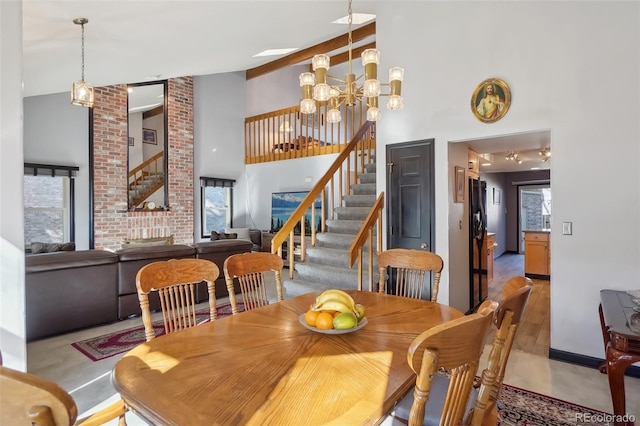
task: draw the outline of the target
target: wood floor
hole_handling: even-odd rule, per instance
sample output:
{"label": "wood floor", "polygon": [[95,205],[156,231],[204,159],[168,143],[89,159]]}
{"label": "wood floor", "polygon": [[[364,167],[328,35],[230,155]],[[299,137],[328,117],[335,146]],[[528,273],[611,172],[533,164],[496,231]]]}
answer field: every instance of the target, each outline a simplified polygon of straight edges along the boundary
{"label": "wood floor", "polygon": [[[524,352],[548,357],[550,341],[550,281],[546,280],[533,279],[534,286],[513,345],[513,350],[518,350]],[[494,279],[489,283],[488,298],[500,301],[503,284],[511,277],[524,274],[524,255],[506,253],[494,260]]]}

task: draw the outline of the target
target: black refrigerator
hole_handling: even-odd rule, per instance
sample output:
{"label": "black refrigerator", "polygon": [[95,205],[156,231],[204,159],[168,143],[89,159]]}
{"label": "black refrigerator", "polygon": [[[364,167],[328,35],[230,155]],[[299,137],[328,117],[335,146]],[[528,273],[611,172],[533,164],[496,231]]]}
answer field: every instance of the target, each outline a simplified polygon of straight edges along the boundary
{"label": "black refrigerator", "polygon": [[487,259],[484,253],[483,248],[486,237],[486,228],[487,224],[486,211],[486,182],[478,179],[469,179],[469,267],[470,275],[469,279],[470,291],[469,309],[473,310],[487,298],[488,289],[487,264]]}

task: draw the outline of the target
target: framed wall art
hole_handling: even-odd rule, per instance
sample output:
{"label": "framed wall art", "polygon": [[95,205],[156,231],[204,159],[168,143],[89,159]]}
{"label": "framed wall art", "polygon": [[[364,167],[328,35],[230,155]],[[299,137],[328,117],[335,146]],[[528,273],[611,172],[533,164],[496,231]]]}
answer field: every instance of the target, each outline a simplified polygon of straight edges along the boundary
{"label": "framed wall art", "polygon": [[492,123],[501,119],[507,112],[510,106],[511,100],[511,93],[507,84],[499,79],[491,78],[483,81],[477,86],[473,93],[471,100],[471,109],[476,118],[481,121],[487,123]]}
{"label": "framed wall art", "polygon": [[143,143],[154,144],[152,145],[157,145],[157,133],[155,129],[149,129],[143,128]]}
{"label": "framed wall art", "polygon": [[455,180],[454,178],[455,186],[455,195],[454,199],[456,203],[464,203],[465,185],[465,168],[457,166],[455,168]]}
{"label": "framed wall art", "polygon": [[493,204],[496,205],[500,205],[501,203],[501,190],[498,188],[493,188]]}

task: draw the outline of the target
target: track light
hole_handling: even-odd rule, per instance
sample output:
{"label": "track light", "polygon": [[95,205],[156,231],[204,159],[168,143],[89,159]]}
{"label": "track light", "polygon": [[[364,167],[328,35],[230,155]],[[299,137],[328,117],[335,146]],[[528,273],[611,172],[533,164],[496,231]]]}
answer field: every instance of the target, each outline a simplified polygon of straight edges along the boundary
{"label": "track light", "polygon": [[539,155],[542,157],[542,161],[545,162],[549,160],[551,156],[551,152],[549,147],[545,147],[539,151]]}

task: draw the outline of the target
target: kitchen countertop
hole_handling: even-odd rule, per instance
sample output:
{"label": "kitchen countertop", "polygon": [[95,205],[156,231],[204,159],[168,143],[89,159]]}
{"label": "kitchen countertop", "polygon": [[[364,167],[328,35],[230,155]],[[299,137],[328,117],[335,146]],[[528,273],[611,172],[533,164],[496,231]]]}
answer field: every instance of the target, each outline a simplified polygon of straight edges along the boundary
{"label": "kitchen countertop", "polygon": [[540,230],[525,230],[522,232],[537,233],[550,233],[550,229],[544,229]]}

